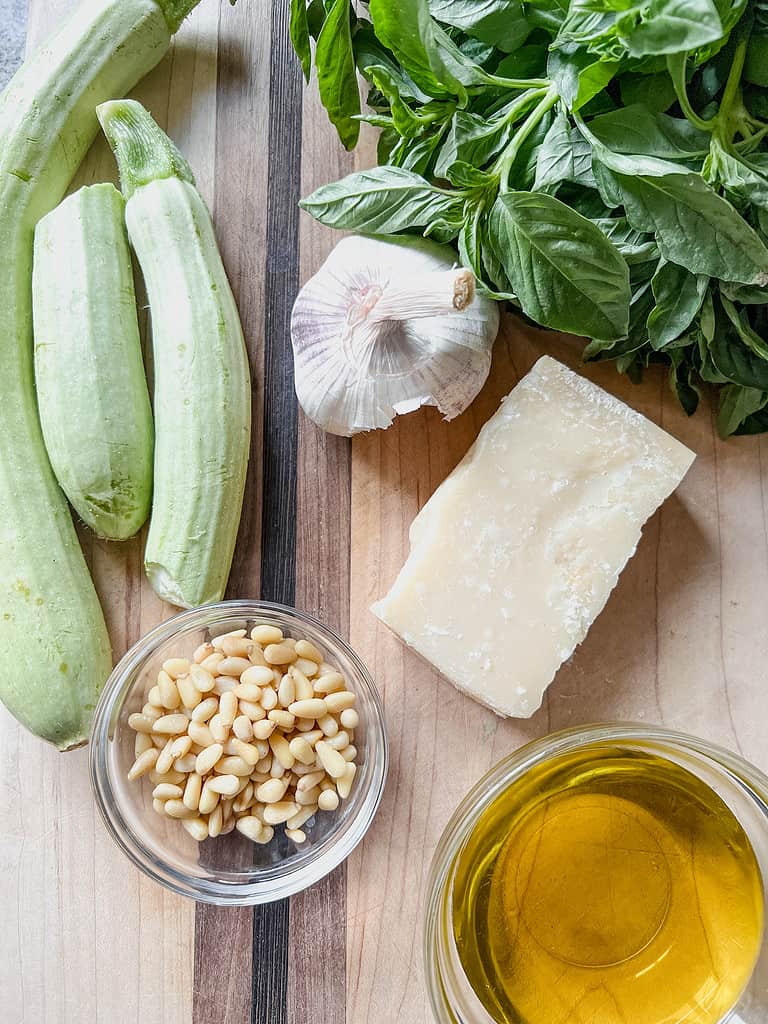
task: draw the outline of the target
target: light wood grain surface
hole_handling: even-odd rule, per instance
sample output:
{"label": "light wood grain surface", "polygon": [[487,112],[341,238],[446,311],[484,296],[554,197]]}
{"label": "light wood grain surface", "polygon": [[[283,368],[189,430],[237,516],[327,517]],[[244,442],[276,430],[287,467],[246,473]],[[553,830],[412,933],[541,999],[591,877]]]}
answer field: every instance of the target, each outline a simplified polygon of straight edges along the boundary
{"label": "light wood grain surface", "polygon": [[[202,911],[141,877],[106,837],[90,797],[85,750],[62,756],[21,731],[0,708],[0,1000],[8,1024],[190,1024],[283,1024],[428,1024],[421,955],[422,912],[428,863],[442,828],[461,797],[488,767],[525,741],[564,726],[616,719],[662,723],[718,741],[768,770],[764,725],[768,717],[768,626],[767,442],[757,437],[718,441],[708,409],[686,420],[657,371],[636,388],[608,366],[581,368],[578,342],[534,330],[509,317],[498,340],[491,379],[471,410],[449,425],[430,409],[399,419],[392,429],[349,441],[324,436],[297,414],[288,379],[287,313],[296,283],[312,274],[334,242],[333,234],[294,212],[295,196],[374,158],[370,139],[354,157],[341,150],[311,90],[297,112],[298,81],[285,46],[285,4],[278,0],[243,0],[233,10],[225,0],[203,0],[161,65],[136,91],[187,154],[214,215],[223,254],[242,313],[254,380],[254,448],[231,596],[286,596],[349,635],[383,690],[393,765],[383,804],[369,835],[343,868],[291,904],[282,917],[257,917],[250,911]],[[683,485],[647,526],[639,549],[585,643],[558,675],[541,709],[530,721],[503,721],[459,694],[376,623],[368,606],[388,588],[406,557],[409,522],[468,447],[499,401],[544,351],[560,358],[658,422],[699,455]],[[83,531],[82,537],[106,611],[116,655],[172,610],[155,597],[141,576],[141,541],[116,546],[96,541]],[[29,40],[39,41],[71,5],[71,0],[31,0]],[[82,182],[114,177],[113,163],[104,146],[96,145],[81,173]],[[271,987],[262,964],[282,961],[288,976]],[[288,940],[283,950],[259,946],[260,934]],[[273,459],[292,444],[294,456],[286,468]]]}

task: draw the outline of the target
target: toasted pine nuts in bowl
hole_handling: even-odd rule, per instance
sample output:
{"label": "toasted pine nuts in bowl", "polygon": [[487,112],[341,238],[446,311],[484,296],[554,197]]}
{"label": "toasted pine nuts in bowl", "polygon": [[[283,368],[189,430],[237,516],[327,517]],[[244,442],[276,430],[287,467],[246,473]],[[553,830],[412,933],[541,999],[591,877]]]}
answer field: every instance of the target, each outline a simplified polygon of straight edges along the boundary
{"label": "toasted pine nuts in bowl", "polygon": [[95,713],[90,752],[91,780],[97,804],[111,837],[144,873],[174,891],[200,901],[223,905],[250,905],[284,898],[315,883],[343,861],[362,839],[379,805],[386,777],[388,756],[381,699],[367,670],[352,649],[328,627],[300,611],[266,602],[226,601],[183,612],[153,630],[126,653],[108,680]]}

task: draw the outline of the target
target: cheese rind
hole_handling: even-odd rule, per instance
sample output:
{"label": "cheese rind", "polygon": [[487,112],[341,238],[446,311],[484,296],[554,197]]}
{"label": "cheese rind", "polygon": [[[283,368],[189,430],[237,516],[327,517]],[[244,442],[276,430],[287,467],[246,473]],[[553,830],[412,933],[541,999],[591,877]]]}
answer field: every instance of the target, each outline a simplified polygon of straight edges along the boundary
{"label": "cheese rind", "polygon": [[373,607],[372,612],[459,688],[503,716],[528,717],[540,706],[543,694],[562,662],[570,657],[603,607],[639,540],[643,524],[679,483],[695,458],[692,452],[653,423],[589,381],[549,357],[542,357],[485,425],[470,451],[424,506],[410,527],[411,554],[389,593]]}

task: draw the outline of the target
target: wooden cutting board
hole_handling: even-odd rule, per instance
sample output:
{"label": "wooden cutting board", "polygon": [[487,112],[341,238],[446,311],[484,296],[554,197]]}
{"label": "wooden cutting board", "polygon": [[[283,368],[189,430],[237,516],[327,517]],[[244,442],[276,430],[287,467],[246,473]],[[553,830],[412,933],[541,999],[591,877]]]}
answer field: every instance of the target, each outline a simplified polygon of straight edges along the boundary
{"label": "wooden cutting board", "polygon": [[[663,723],[723,743],[768,770],[767,722],[768,603],[767,442],[757,437],[718,441],[707,407],[690,421],[680,412],[660,372],[634,388],[610,366],[580,368],[578,341],[526,328],[510,316],[498,340],[492,377],[471,410],[449,425],[431,410],[411,414],[389,430],[350,442],[321,434],[298,414],[293,393],[288,325],[295,289],[318,267],[335,236],[296,210],[299,195],[374,159],[370,138],[354,157],[342,151],[312,91],[305,92],[288,41],[286,0],[204,0],[161,65],[135,90],[186,153],[210,207],[245,327],[254,382],[254,429],[251,467],[230,596],[262,597],[295,604],[348,634],[383,691],[392,755],[391,773],[381,810],[363,846],[334,875],[289,903],[253,911],[198,908],[141,877],[106,836],[90,797],[86,750],[61,755],[25,733],[0,708],[0,998],[8,1024],[249,1024],[429,1024],[421,958],[422,905],[429,860],[442,828],[465,791],[497,760],[528,740],[560,727],[616,719]],[[642,543],[589,637],[552,685],[542,709],[529,721],[502,721],[456,692],[377,624],[367,608],[389,586],[406,555],[408,524],[459,459],[500,400],[543,351],[563,360],[655,420],[696,451],[699,457],[681,488],[647,526]],[[101,543],[83,531],[83,543],[105,608],[116,656],[173,610],[154,596],[141,574],[142,540],[120,545]],[[34,45],[56,25],[73,0],[30,0],[29,41]],[[82,169],[82,182],[113,178],[113,160],[99,142]]]}

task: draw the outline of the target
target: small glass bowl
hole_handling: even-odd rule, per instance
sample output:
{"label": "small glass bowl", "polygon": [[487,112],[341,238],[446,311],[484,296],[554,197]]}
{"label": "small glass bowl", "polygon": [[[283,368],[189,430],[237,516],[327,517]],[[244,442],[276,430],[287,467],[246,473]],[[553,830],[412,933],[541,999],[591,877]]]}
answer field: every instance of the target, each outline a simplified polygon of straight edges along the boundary
{"label": "small glass bowl", "polygon": [[[387,774],[388,752],[381,701],[373,680],[357,655],[338,635],[312,617],[291,608],[266,602],[226,601],[183,612],[155,628],[128,651],[111,674],[96,709],[91,737],[90,764],[92,786],[99,809],[110,835],[140,870],[171,890],[199,901],[221,905],[253,905],[287,897],[312,885],[337,867],[363,838],[378,808]],[[154,681],[163,662],[170,657],[190,657],[198,645],[216,635],[240,628],[250,629],[259,622],[277,625],[287,634],[311,640],[339,669],[356,695],[360,722],[355,734],[357,771],[350,796],[336,811],[317,813],[313,824],[304,828],[308,839],[299,847],[285,836],[283,826],[276,826],[274,839],[267,845],[256,845],[236,831],[198,844],[178,822],[157,814],[152,807],[152,786],[147,777],[130,782],[126,776],[133,762],[135,733],[127,724],[128,715],[141,709],[148,680]]]}
{"label": "small glass bowl", "polygon": [[[753,847],[763,879],[764,905],[768,909],[768,778],[741,757],[698,738],[661,728],[626,724],[609,724],[581,727],[559,732],[529,743],[491,769],[465,797],[446,826],[434,854],[427,889],[424,938],[424,953],[428,993],[435,1019],[442,1024],[498,1024],[472,989],[461,963],[453,931],[453,887],[459,858],[481,815],[498,796],[538,764],[586,745],[599,743],[628,750],[651,753],[675,762],[696,775],[720,796],[742,825]],[[718,1024],[765,1024],[768,1019],[768,934],[764,931],[761,949],[750,982],[736,1005],[721,1020]],[[529,1024],[550,1024],[542,1019]]]}

